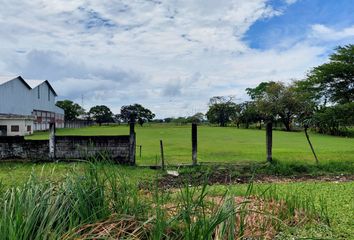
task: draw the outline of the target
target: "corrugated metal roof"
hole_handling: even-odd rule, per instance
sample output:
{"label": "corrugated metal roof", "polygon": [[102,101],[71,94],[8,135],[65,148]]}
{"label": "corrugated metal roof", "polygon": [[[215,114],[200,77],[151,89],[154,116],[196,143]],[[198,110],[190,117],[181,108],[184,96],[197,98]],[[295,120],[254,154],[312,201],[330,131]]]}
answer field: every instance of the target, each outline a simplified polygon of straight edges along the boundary
{"label": "corrugated metal roof", "polygon": [[5,83],[18,77],[19,76],[0,76],[0,85]]}
{"label": "corrugated metal roof", "polygon": [[18,78],[30,89],[33,89],[38,86],[44,83],[46,83],[53,92],[56,97],[57,95],[57,94],[54,89],[51,85],[48,80],[43,80],[31,79],[25,80],[20,76],[12,77],[14,76],[0,76],[0,85],[1,85],[5,83],[15,79]]}
{"label": "corrugated metal roof", "polygon": [[28,79],[25,80],[32,89],[36,87],[46,81],[44,80]]}

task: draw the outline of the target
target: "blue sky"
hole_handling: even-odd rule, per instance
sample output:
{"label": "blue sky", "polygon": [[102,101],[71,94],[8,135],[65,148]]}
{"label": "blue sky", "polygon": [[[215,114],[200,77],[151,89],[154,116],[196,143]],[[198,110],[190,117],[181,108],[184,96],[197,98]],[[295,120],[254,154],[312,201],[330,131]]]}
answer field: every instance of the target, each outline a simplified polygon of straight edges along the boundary
{"label": "blue sky", "polygon": [[27,79],[49,79],[62,99],[68,98],[81,103],[81,97],[84,96],[84,107],[88,108],[97,104],[106,104],[117,114],[122,105],[140,103],[150,108],[160,117],[191,115],[198,111],[206,112],[209,97],[220,95],[233,95],[240,101],[247,98],[244,89],[268,80],[289,82],[293,79],[302,79],[310,68],[325,62],[335,46],[354,43],[354,5],[352,0],[98,0],[30,0],[0,1],[0,76],[14,76],[21,75]]}

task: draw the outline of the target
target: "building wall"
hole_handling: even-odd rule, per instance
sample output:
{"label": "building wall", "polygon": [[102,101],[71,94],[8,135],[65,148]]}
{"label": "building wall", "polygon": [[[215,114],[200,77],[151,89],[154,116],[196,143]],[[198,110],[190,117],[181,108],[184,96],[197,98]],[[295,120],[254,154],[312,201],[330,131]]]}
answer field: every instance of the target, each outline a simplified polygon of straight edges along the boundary
{"label": "building wall", "polygon": [[0,129],[2,129],[5,125],[7,129],[7,136],[22,136],[32,134],[34,130],[34,125],[33,120],[27,119],[0,119]]}
{"label": "building wall", "polygon": [[0,85],[0,113],[5,114],[29,115],[31,115],[33,108],[32,99],[32,94],[29,88],[23,84],[20,80],[16,79],[18,80],[13,80]]}
{"label": "building wall", "polygon": [[60,108],[55,105],[55,95],[46,82],[43,82],[43,83],[39,85],[31,90],[31,101],[33,104],[32,109],[44,111],[57,113],[60,114],[64,114],[64,110]]}

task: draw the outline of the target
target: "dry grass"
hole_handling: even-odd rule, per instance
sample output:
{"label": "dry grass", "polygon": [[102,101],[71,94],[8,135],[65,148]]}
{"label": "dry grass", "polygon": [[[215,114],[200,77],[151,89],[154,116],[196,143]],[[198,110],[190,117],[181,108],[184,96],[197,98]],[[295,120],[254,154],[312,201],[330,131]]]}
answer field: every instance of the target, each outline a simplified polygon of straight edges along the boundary
{"label": "dry grass", "polygon": [[148,221],[144,223],[131,216],[122,216],[112,215],[109,219],[99,222],[91,224],[87,224],[82,226],[77,229],[73,230],[73,232],[62,237],[62,239],[64,240],[81,239],[79,240],[90,239],[128,239],[135,240],[144,239],[148,239],[147,233],[151,227]]}
{"label": "dry grass", "polygon": [[[286,212],[287,207],[284,201],[266,200],[253,196],[247,198],[243,197],[235,197],[228,199],[221,197],[207,197],[206,200],[208,207],[206,211],[208,215],[213,215],[217,209],[227,201],[231,200],[235,207],[234,212],[233,221],[230,219],[218,225],[212,235],[214,240],[231,239],[273,239],[278,233],[281,226],[293,226],[306,222],[306,214],[302,211],[296,211],[295,215],[284,220],[284,212]],[[75,230],[70,234],[64,236],[63,239],[67,240],[72,239],[131,239],[135,240],[142,239],[151,239],[149,234],[155,221],[156,217],[152,216],[148,221],[144,222],[138,220],[134,217],[130,216],[121,216],[113,215],[108,219],[97,223],[84,225]],[[163,206],[167,218],[172,219],[179,215],[180,211],[180,205],[173,203],[168,203]],[[180,235],[175,231],[183,231],[183,222],[176,222],[174,229],[167,231],[174,236]],[[231,232],[225,233],[223,229],[227,224],[234,224]],[[196,220],[196,216],[191,218]]]}

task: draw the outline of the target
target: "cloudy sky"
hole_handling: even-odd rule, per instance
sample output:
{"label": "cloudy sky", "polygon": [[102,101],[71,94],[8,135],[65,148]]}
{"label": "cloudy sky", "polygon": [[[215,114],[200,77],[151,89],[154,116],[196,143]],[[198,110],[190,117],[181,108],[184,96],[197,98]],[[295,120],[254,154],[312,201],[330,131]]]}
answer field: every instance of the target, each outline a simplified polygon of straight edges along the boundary
{"label": "cloudy sky", "polygon": [[83,95],[84,108],[88,108],[93,105],[105,104],[117,113],[122,105],[140,103],[154,111],[158,117],[191,115],[199,111],[206,112],[209,97],[220,95],[234,95],[238,100],[246,99],[244,88],[255,86],[262,81],[275,80],[289,81],[295,78],[303,78],[309,69],[324,62],[336,46],[354,42],[354,7],[353,0],[10,0],[0,0],[0,75],[20,75],[27,79],[46,79],[50,81],[62,99],[71,99],[81,104]]}

